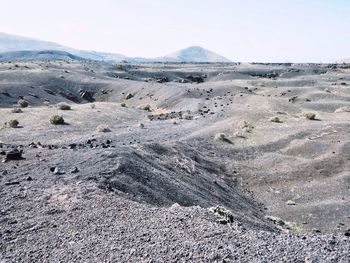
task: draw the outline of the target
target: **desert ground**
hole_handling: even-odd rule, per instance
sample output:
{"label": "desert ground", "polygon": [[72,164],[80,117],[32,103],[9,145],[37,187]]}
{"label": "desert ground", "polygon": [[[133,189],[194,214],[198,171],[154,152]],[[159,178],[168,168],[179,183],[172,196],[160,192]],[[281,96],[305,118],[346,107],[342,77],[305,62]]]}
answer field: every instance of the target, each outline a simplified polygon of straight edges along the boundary
{"label": "desert ground", "polygon": [[[0,62],[0,222],[0,262],[252,262],[350,262],[350,66],[323,64],[173,63],[151,63],[147,64],[52,61]],[[60,125],[51,124],[50,119],[55,115],[63,116],[64,122]]]}

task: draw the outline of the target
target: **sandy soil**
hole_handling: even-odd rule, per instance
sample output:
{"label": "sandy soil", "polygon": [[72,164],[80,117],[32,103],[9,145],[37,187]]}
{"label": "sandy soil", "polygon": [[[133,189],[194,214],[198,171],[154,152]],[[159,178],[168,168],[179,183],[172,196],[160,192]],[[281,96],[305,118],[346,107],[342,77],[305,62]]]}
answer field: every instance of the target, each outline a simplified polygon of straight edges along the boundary
{"label": "sandy soil", "polygon": [[[0,165],[0,262],[171,262],[349,262],[350,196],[350,143],[349,139],[350,117],[350,70],[342,65],[212,64],[110,64],[86,62],[14,62],[0,64],[0,125],[15,119],[19,121],[19,128],[3,127],[0,131],[0,151],[4,160]],[[218,205],[227,208],[234,219],[228,223],[225,216],[216,216],[209,208]],[[7,153],[14,148],[23,150],[23,160],[5,160]],[[29,102],[29,107],[22,108],[23,113],[11,113],[20,97]],[[66,125],[52,125],[48,120],[55,114],[63,115]],[[55,105],[62,102],[71,106],[71,110],[61,111]],[[98,132],[98,125],[108,125],[110,132]],[[304,116],[305,112],[315,113],[315,120],[309,120]]]}

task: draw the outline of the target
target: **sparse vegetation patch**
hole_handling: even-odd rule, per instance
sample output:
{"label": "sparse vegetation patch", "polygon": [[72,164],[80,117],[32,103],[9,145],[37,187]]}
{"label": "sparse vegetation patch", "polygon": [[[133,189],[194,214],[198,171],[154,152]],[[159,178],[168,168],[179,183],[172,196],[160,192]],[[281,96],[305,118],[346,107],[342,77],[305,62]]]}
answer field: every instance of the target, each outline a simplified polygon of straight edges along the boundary
{"label": "sparse vegetation patch", "polygon": [[61,125],[65,124],[64,118],[62,116],[58,115],[53,115],[50,119],[50,123],[54,125]]}
{"label": "sparse vegetation patch", "polygon": [[306,119],[311,120],[315,120],[316,116],[316,114],[312,112],[304,112],[303,115]]}
{"label": "sparse vegetation patch", "polygon": [[7,128],[17,128],[19,124],[19,121],[14,119],[15,120],[10,120],[7,122],[5,122],[4,127]]}
{"label": "sparse vegetation patch", "polygon": [[22,109],[18,108],[14,108],[10,111],[13,113],[23,113]]}
{"label": "sparse vegetation patch", "polygon": [[243,121],[242,123],[241,121],[240,127],[242,130],[249,133],[253,131],[254,127],[252,124],[247,121]]}
{"label": "sparse vegetation patch", "polygon": [[63,103],[60,103],[55,106],[60,110],[71,110],[71,106],[67,104]]}
{"label": "sparse vegetation patch", "polygon": [[98,126],[96,130],[99,132],[105,132],[103,133],[107,132],[111,132],[111,130],[107,124],[102,124]]}
{"label": "sparse vegetation patch", "polygon": [[270,121],[273,122],[278,123],[282,123],[282,122],[278,116],[275,116],[271,118]]}
{"label": "sparse vegetation patch", "polygon": [[350,112],[350,106],[346,106],[339,108],[335,110],[335,113]]}

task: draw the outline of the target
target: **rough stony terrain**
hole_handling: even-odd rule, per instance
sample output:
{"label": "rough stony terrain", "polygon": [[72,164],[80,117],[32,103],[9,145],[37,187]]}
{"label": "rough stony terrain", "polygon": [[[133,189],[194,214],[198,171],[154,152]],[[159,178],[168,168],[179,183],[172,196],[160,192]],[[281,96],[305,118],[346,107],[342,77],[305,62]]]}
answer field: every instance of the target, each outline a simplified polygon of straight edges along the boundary
{"label": "rough stony terrain", "polygon": [[[350,262],[350,142],[349,138],[350,118],[350,67],[346,65],[288,64],[148,64],[38,61],[0,63],[0,125],[4,125],[0,130],[0,224],[0,262],[273,262]],[[54,115],[63,115],[65,125],[52,125],[49,119]],[[21,113],[13,113],[19,100],[26,100],[30,106],[21,108]],[[70,106],[71,110],[60,110],[57,103],[64,103]],[[17,127],[11,128],[11,120],[18,120]]]}

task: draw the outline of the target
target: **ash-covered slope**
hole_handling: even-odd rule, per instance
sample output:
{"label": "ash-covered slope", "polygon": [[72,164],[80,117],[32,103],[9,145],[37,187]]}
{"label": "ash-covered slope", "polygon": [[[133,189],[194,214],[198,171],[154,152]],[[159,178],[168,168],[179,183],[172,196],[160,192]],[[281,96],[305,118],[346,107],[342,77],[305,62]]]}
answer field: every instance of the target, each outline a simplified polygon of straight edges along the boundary
{"label": "ash-covered slope", "polygon": [[64,49],[64,47],[60,45],[53,42],[51,42],[17,36],[3,33],[0,32],[0,51],[1,53],[14,51],[33,50],[60,50]]}
{"label": "ash-covered slope", "polygon": [[0,61],[8,61],[15,60],[23,61],[42,60],[75,60],[79,61],[84,59],[83,58],[64,51],[50,50],[46,50],[44,51],[16,51],[10,52],[0,53]]}

